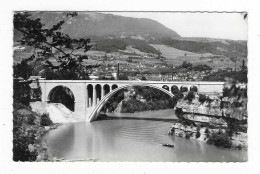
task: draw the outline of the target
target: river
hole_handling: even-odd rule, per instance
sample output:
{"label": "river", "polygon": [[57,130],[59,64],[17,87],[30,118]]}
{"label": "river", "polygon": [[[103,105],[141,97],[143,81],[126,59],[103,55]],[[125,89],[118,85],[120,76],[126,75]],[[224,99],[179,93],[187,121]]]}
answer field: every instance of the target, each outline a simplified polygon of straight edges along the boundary
{"label": "river", "polygon": [[[168,109],[169,110],[156,111],[152,111],[130,114],[109,114],[109,119],[96,121],[89,123],[82,122],[78,123],[73,123],[59,126],[58,128],[49,132],[43,137],[43,141],[48,147],[48,153],[50,158],[64,158],[68,160],[105,161],[120,161],[153,162],[240,162],[247,161],[247,150],[230,150],[220,149],[196,140],[188,140],[184,138],[174,136],[170,136],[167,134],[170,127],[176,118],[174,115],[174,110]],[[174,148],[165,147],[160,145],[162,143],[174,144]]]}

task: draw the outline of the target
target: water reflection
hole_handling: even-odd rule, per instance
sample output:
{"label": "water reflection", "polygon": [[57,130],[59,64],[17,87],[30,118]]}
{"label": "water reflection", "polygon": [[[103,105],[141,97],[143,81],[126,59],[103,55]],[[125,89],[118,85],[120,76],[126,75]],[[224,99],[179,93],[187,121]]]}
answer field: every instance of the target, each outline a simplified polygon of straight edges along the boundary
{"label": "water reflection", "polygon": [[[60,126],[59,128],[48,133],[43,139],[48,145],[49,153],[58,158],[64,158],[70,160],[83,160],[94,159],[97,161],[145,161],[150,162],[155,161],[203,161],[207,162],[222,161],[245,161],[247,158],[247,151],[234,151],[219,149],[201,142],[167,135],[168,130],[174,120],[173,110],[163,110],[165,111],[148,112],[129,114],[110,114],[111,118],[112,119],[96,121],[91,123],[77,123]],[[175,144],[173,149],[159,145],[162,143]]]}

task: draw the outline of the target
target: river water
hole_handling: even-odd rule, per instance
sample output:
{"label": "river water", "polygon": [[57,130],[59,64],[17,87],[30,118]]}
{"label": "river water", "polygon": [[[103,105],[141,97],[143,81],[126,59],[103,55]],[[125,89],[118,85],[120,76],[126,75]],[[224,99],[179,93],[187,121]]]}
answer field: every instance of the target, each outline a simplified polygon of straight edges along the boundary
{"label": "river water", "polygon": [[[48,153],[50,158],[64,158],[68,160],[105,161],[125,161],[148,162],[222,162],[240,162],[247,161],[247,150],[226,150],[217,148],[195,140],[188,140],[184,138],[173,136],[169,136],[167,133],[174,120],[177,119],[174,115],[174,110],[168,109],[169,110],[157,111],[152,111],[130,114],[109,114],[111,119],[96,121],[89,123],[82,122],[78,123],[73,123],[59,126],[58,128],[49,132],[44,136],[43,141],[48,147]],[[161,143],[175,144],[173,148],[162,146]]]}

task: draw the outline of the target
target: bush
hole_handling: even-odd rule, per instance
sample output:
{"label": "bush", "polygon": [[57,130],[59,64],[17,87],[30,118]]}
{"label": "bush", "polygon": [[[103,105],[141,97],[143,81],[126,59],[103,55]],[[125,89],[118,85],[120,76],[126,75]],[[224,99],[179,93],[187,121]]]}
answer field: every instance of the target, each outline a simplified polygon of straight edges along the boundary
{"label": "bush", "polygon": [[30,144],[34,144],[34,140],[35,138],[33,134],[34,134],[34,132],[30,132],[30,134],[27,134],[25,130],[19,129],[13,131],[13,160],[16,161],[35,161],[38,154],[36,150],[32,151],[30,151],[28,147],[29,147]]}
{"label": "bush", "polygon": [[209,66],[205,64],[203,66],[202,64],[200,65],[194,66],[193,69],[195,71],[202,71],[211,70],[213,69]]}
{"label": "bush", "polygon": [[30,93],[31,95],[31,90],[30,85],[29,87],[30,82],[19,82],[19,80],[18,79],[14,79],[13,84],[13,99],[14,103],[21,103],[27,106],[29,106],[29,105],[31,98]]}
{"label": "bush", "polygon": [[230,95],[230,89],[226,87],[224,87],[223,90],[223,95],[222,93],[223,97],[229,97]]}
{"label": "bush", "polygon": [[206,95],[202,94],[199,94],[199,102],[204,103],[207,99]]}
{"label": "bush", "polygon": [[182,118],[181,117],[183,114],[182,108],[176,108],[175,110],[175,114],[178,118]]}
{"label": "bush", "polygon": [[191,135],[191,133],[186,133],[185,136],[186,139],[190,139]]}
{"label": "bush", "polygon": [[193,66],[190,62],[186,61],[183,61],[182,65],[180,65],[181,68],[190,69],[192,69],[192,65]]}
{"label": "bush", "polygon": [[26,118],[26,121],[25,122],[30,125],[35,125],[35,122],[36,118],[33,114],[29,114]]}
{"label": "bush", "polygon": [[209,138],[210,135],[209,130],[207,127],[205,130],[206,137]]}
{"label": "bush", "polygon": [[172,86],[171,91],[174,96],[176,99],[177,100],[178,100],[183,97],[183,95],[180,91],[177,86],[173,85],[175,86]]}
{"label": "bush", "polygon": [[16,110],[23,109],[28,109],[29,111],[29,108],[22,104],[18,103],[14,103],[13,122],[13,160],[16,161],[35,161],[38,154],[36,150],[32,149],[29,149],[29,145],[31,146],[34,144],[36,131],[35,127],[36,121],[35,123],[36,118],[33,114],[23,115],[25,114],[21,114]]}
{"label": "bush", "polygon": [[142,75],[141,80],[147,80],[145,76],[143,76]]}
{"label": "bush", "polygon": [[218,147],[225,148],[231,148],[232,144],[230,136],[226,133],[223,133],[219,132],[217,133],[213,133],[209,135],[209,139],[207,143],[210,144],[211,144]]}
{"label": "bush", "polygon": [[196,134],[196,139],[200,137],[201,135],[199,131],[197,131]]}
{"label": "bush", "polygon": [[190,103],[195,97],[194,92],[193,91],[189,91],[187,97],[186,95],[185,100],[188,100]]}
{"label": "bush", "polygon": [[53,124],[53,123],[49,117],[49,115],[48,114],[44,114],[41,116],[40,125],[43,126],[49,126]]}
{"label": "bush", "polygon": [[226,121],[229,129],[230,134],[232,135],[233,132],[242,132],[246,133],[247,132],[247,128],[243,126],[246,124],[247,124],[247,120],[238,120],[233,118],[225,117],[224,116],[225,123]]}

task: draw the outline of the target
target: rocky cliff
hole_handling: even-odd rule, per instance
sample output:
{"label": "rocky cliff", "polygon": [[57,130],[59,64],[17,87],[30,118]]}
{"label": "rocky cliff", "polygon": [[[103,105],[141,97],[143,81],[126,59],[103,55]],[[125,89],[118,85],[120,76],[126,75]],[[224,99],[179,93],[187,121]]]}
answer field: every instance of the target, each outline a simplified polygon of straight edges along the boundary
{"label": "rocky cliff", "polygon": [[225,87],[223,95],[217,94],[209,96],[205,96],[196,92],[192,91],[188,93],[184,93],[183,97],[179,99],[175,107],[176,115],[179,119],[179,123],[174,124],[169,131],[169,134],[187,138],[190,139],[194,139],[202,141],[224,148],[237,148],[235,149],[247,148],[247,98],[246,92],[247,90],[245,86],[237,85],[232,84],[228,89],[230,90],[227,94]]}

